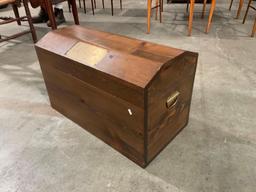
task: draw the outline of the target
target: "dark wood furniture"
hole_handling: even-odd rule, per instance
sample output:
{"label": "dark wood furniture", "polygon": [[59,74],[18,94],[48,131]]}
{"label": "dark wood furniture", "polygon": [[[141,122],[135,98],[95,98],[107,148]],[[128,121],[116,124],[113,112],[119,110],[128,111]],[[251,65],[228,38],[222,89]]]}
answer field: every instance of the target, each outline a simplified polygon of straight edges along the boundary
{"label": "dark wood furniture", "polygon": [[188,123],[193,84],[196,68],[198,54],[156,44],[113,34],[98,31],[78,26],[72,26],[50,32],[36,44],[36,50],[52,107],[72,120],[88,131],[108,144],[142,167],[146,166]]}
{"label": "dark wood furniture", "polygon": [[37,7],[41,6],[47,11],[49,19],[51,23],[51,27],[53,30],[57,29],[56,20],[55,22],[55,17],[53,9],[53,5],[56,4],[66,1],[68,1],[68,2],[72,9],[72,12],[75,24],[78,25],[79,25],[79,21],[77,9],[76,2],[76,0],[30,0],[30,3],[33,8],[37,8]]}
{"label": "dark wood furniture", "polygon": [[[243,20],[243,25],[245,22],[248,14],[249,8],[250,8],[254,10],[256,10],[256,6],[255,8],[252,4],[252,0],[249,0],[249,2],[247,6],[246,12]],[[254,37],[256,30],[256,18],[255,16],[253,28],[252,30],[251,37]]]}
{"label": "dark wood furniture", "polygon": [[[30,33],[32,34],[32,37],[35,44],[37,42],[37,38],[35,30],[32,22],[31,15],[28,4],[28,0],[23,0],[20,2],[15,1],[17,0],[0,0],[0,6],[11,4],[12,6],[15,17],[16,18],[0,18],[0,25],[11,23],[16,21],[18,25],[21,25],[21,21],[26,20],[28,21],[29,26],[29,30],[24,31],[17,33],[13,35],[7,36],[9,37],[3,38],[0,34],[0,42],[1,42],[16,38],[25,34]],[[17,4],[19,3],[23,3],[23,4],[25,11],[26,16],[22,16],[22,18],[19,14],[18,8]]]}

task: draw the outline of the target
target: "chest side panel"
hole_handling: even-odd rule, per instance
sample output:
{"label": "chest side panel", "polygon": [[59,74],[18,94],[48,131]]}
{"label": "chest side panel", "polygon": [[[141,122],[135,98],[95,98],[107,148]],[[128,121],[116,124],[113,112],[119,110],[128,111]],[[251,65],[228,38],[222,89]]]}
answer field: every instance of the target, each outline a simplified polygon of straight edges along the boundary
{"label": "chest side panel", "polygon": [[[143,104],[138,104],[139,101],[143,101],[143,91],[140,92],[125,86],[125,84],[121,84],[115,85],[115,81],[110,78],[105,77],[102,73],[95,71],[92,75],[88,70],[86,74],[74,75],[81,72],[80,68],[76,68],[77,65],[66,59],[54,54],[37,48],[37,52],[47,89],[52,107],[82,127],[114,148],[135,162],[144,167],[144,113]],[[128,95],[128,96],[137,98],[136,102],[128,102],[134,100],[125,99],[127,96],[121,97],[111,94],[118,90],[120,95]],[[97,83],[92,83],[95,81],[101,81],[105,82],[101,86],[97,87]],[[116,91],[113,87],[120,87]],[[105,85],[106,89],[100,89]],[[112,86],[112,92],[108,87]],[[87,73],[88,77],[84,77]],[[88,81],[85,80],[89,77]]]}
{"label": "chest side panel", "polygon": [[190,106],[191,99],[194,79],[196,69],[197,59],[197,54],[193,53],[185,52],[176,58],[165,65],[153,80],[148,89],[148,116],[147,125],[148,123],[147,132],[147,160],[148,162],[152,160],[177,134],[188,122]]}

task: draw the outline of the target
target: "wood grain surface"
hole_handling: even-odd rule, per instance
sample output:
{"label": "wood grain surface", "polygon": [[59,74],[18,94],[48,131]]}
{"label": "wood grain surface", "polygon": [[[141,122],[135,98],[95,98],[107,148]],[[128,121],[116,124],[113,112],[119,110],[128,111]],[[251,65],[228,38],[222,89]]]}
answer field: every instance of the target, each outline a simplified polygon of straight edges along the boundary
{"label": "wood grain surface", "polygon": [[[36,50],[39,60],[52,107],[76,123],[114,148],[139,165],[145,167],[175,136],[188,122],[190,105],[198,55],[197,54],[126,37],[77,26],[73,26],[54,31],[49,33],[36,44]],[[85,43],[108,51],[94,64],[92,65],[66,54],[79,43]],[[170,108],[166,108],[166,102],[170,95],[176,91],[179,95]],[[83,54],[83,48],[80,48],[79,55]],[[88,49],[84,48],[85,55],[88,55]],[[86,60],[88,56],[80,56]]]}

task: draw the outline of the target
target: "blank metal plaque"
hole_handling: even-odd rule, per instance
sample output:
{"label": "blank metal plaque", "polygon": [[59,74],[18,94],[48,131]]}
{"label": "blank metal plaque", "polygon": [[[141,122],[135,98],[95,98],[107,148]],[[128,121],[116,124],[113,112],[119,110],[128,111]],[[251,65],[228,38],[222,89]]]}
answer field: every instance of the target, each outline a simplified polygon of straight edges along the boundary
{"label": "blank metal plaque", "polygon": [[84,64],[88,65],[93,66],[100,62],[106,55],[108,51],[106,51],[108,50],[103,48],[87,43],[83,42],[79,42],[75,44],[66,54],[69,58]]}

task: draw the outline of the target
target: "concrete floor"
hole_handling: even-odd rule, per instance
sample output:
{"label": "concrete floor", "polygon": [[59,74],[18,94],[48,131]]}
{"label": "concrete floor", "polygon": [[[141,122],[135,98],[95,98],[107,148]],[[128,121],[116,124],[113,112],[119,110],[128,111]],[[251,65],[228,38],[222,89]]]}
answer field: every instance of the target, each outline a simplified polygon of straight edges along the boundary
{"label": "concrete floor", "polygon": [[[248,37],[251,31],[255,12],[251,11],[247,23],[243,26],[240,20],[234,19],[237,2],[233,6],[233,12],[227,12],[228,5],[219,0],[213,20],[212,29],[208,35],[203,33],[206,23],[206,19],[200,20],[201,5],[196,5],[196,12],[192,37],[187,37],[185,5],[169,5],[165,7],[163,24],[153,21],[151,35],[145,35],[146,23],[146,7],[145,0],[124,0],[124,11],[116,9],[114,18],[110,16],[110,10],[98,9],[96,15],[92,16],[91,11],[86,15],[80,10],[81,25],[94,27],[103,30],[163,44],[200,53],[194,89],[190,120],[188,125],[160,154],[145,170],[141,168],[51,108],[49,102],[38,62],[30,36],[26,35],[13,41],[0,44],[0,192],[109,192],[168,192],[256,192],[256,53],[256,39]],[[38,36],[42,37],[49,29],[43,24],[36,26]],[[14,24],[0,28],[2,34],[19,28]],[[73,23],[65,5],[65,14],[69,24]],[[1,10],[0,15],[11,15],[10,9]],[[39,10],[32,10],[34,14]]]}

